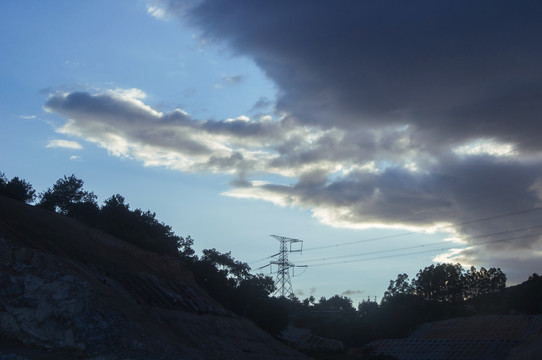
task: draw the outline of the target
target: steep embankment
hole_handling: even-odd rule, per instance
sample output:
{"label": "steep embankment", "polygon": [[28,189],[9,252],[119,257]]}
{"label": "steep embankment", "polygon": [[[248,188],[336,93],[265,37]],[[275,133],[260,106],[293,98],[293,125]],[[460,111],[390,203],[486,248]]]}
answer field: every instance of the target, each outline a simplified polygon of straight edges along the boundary
{"label": "steep embankment", "polygon": [[179,260],[158,255],[138,248],[71,219],[0,196],[0,358],[37,359],[69,359],[73,358],[122,359],[290,359],[305,358],[276,340],[247,320],[234,315],[209,298],[197,285]]}

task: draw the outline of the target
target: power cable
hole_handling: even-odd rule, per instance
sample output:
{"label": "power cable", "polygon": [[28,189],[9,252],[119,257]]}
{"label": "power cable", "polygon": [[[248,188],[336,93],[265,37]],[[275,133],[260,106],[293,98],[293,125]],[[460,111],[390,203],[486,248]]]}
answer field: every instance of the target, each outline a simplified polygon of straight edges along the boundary
{"label": "power cable", "polygon": [[[419,232],[410,231],[412,232],[408,232],[385,236],[377,237],[366,239],[347,242],[330,245],[326,245],[304,249],[305,252],[308,251],[324,249],[335,247],[345,246],[376,241],[380,240],[393,238],[406,236],[416,234]],[[542,207],[536,207],[531,209],[514,212],[503,214],[493,216],[460,223],[450,225],[442,227],[442,229],[450,228],[465,225],[470,225],[476,223],[487,221],[494,220],[506,217],[524,214],[537,211],[542,210]]]}
{"label": "power cable", "polygon": [[[304,260],[303,263],[313,262],[318,261],[325,261],[333,259],[347,258],[378,254],[381,253],[409,250],[418,248],[423,247],[430,247],[449,243],[449,241],[444,241],[415,245],[405,247],[388,249],[354,254],[333,256],[333,257],[316,258]],[[534,226],[515,229],[480,235],[467,238],[467,240],[471,240],[478,239],[512,233],[517,232],[530,230],[540,228],[542,228],[542,224],[537,226]]]}
{"label": "power cable", "polygon": [[[312,267],[319,266],[325,266],[343,264],[358,262],[376,260],[397,257],[414,255],[432,252],[436,250],[432,249],[430,250],[426,250],[415,252],[400,254],[396,254],[376,257],[363,259],[342,261],[337,262],[325,263],[313,264],[308,266]],[[502,239],[475,244],[470,245],[470,247],[485,245],[492,243],[496,243],[527,238],[531,237],[540,236],[542,235],[542,231],[541,233],[532,234],[520,237]],[[440,251],[449,250],[455,248],[454,246],[448,246],[450,247],[441,248]]]}

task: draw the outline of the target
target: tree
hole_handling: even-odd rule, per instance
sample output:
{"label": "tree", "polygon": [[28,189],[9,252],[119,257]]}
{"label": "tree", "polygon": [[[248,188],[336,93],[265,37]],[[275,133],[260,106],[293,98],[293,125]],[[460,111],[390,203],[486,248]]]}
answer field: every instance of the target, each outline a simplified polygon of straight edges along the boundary
{"label": "tree", "polygon": [[190,257],[194,256],[195,252],[192,247],[194,243],[194,241],[191,237],[190,235],[186,236],[187,237],[178,236],[177,243],[177,250],[179,254],[181,257],[190,258]]}
{"label": "tree", "polygon": [[234,281],[236,285],[240,284],[242,280],[247,279],[250,275],[250,266],[247,264],[236,260],[231,256],[231,252],[223,253],[218,252],[215,248],[211,249],[207,249],[203,250],[203,255],[200,261],[208,262],[212,263],[218,269],[225,271],[226,276]]}
{"label": "tree", "polygon": [[311,306],[314,306],[316,299],[312,295],[308,297],[310,298],[305,298],[302,302],[303,306],[305,306],[307,308]]}
{"label": "tree", "polygon": [[190,236],[184,238],[175,234],[170,226],[163,223],[156,219],[156,213],[149,211],[144,211],[140,209],[130,210],[129,204],[125,203],[125,198],[119,194],[115,194],[106,200],[100,211],[101,215],[99,225],[103,230],[117,237],[125,240],[142,248],[164,254],[175,256],[179,255],[186,258],[191,257],[194,253],[192,247],[193,241]]}
{"label": "tree", "polygon": [[408,284],[408,274],[399,274],[395,281],[391,280],[387,291],[385,292],[383,301],[387,301],[391,298],[401,295],[408,295],[413,294],[427,301],[446,302],[453,302],[460,301],[476,297],[482,295],[503,290],[506,285],[506,275],[498,268],[491,268],[487,270],[483,267],[478,271],[474,266],[465,272],[464,268],[459,264],[444,263],[442,264],[431,265],[419,271],[414,279]]}
{"label": "tree", "polygon": [[371,301],[369,297],[367,300],[363,300],[362,302],[358,304],[358,314],[363,317],[368,317],[373,316],[377,313],[379,309],[379,304],[375,301]]}
{"label": "tree", "polygon": [[36,196],[35,191],[30,183],[23,179],[19,179],[17,176],[8,181],[4,174],[0,172],[0,193],[6,196],[26,203],[30,203],[34,201]]}
{"label": "tree", "polygon": [[408,283],[409,278],[407,274],[403,273],[397,275],[397,279],[395,281],[391,280],[387,290],[384,295],[384,299],[401,294],[412,294],[414,290],[413,289],[412,285]]}
{"label": "tree", "polygon": [[345,296],[335,295],[328,299],[324,297],[321,298],[316,308],[321,311],[326,311],[347,313],[351,314],[355,313],[355,309],[352,304],[352,300]]}
{"label": "tree", "polygon": [[74,174],[69,177],[63,176],[65,178],[57,180],[52,189],[50,188],[40,194],[40,201],[37,205],[69,216],[72,211],[74,211],[77,205],[86,203],[97,208],[96,195],[92,192],[83,191],[84,180],[76,178]]}
{"label": "tree", "polygon": [[425,268],[419,271],[413,283],[414,289],[414,293],[426,300],[432,301],[443,302],[455,301],[464,299],[463,293],[465,282],[465,277],[463,273],[463,267],[459,264],[437,264]]}
{"label": "tree", "polygon": [[479,271],[473,266],[465,273],[465,298],[473,298],[482,295],[500,291],[505,289],[506,285],[506,275],[502,272],[500,268],[491,268],[487,270],[482,266]]}

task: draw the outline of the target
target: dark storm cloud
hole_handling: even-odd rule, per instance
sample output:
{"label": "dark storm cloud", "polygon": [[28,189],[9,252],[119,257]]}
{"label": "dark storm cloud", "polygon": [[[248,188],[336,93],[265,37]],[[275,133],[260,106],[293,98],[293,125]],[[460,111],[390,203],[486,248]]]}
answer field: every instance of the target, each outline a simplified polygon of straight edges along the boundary
{"label": "dark storm cloud", "polygon": [[[392,225],[398,223],[425,226],[437,223],[460,223],[493,214],[533,208],[539,205],[541,163],[537,156],[542,149],[542,65],[542,2],[480,1],[309,1],[258,1],[204,0],[183,9],[182,20],[199,28],[204,37],[227,45],[234,53],[252,58],[279,89],[276,107],[300,123],[324,129],[340,129],[322,135],[310,143],[294,136],[275,145],[278,155],[269,165],[279,168],[306,168],[290,186],[273,184],[261,185],[266,195],[258,195],[279,203],[296,204],[329,215],[348,224],[381,223]],[[471,236],[511,227],[536,223],[538,219],[534,216],[503,218],[498,225],[482,223],[458,226],[456,230]],[[342,175],[321,164],[338,163],[347,167],[372,163],[376,171],[349,171]],[[475,143],[481,140],[489,141],[494,148],[477,151]],[[536,244],[536,237],[513,242],[518,247]],[[513,157],[502,157],[506,152],[502,145],[507,145]],[[460,154],[457,147],[466,145],[468,151]]]}
{"label": "dark storm cloud", "polygon": [[[540,134],[539,115],[541,111],[542,61],[542,4],[537,2],[481,1],[346,1],[339,3],[324,1],[240,1],[210,0],[200,2],[183,16],[199,27],[207,38],[225,42],[238,54],[251,57],[281,89],[278,107],[306,123],[349,128],[358,125],[411,124],[436,143],[453,143],[479,136],[505,137],[522,145],[524,134]],[[539,144],[531,140],[527,145],[539,148]]]}

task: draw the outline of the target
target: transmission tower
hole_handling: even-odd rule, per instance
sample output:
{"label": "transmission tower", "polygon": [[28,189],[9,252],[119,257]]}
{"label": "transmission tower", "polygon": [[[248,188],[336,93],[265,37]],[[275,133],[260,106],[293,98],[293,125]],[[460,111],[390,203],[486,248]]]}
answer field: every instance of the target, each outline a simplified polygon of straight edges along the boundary
{"label": "transmission tower", "polygon": [[[288,260],[288,253],[293,252],[302,252],[303,241],[298,239],[294,239],[276,235],[270,235],[280,242],[280,252],[270,257],[278,256],[277,260],[272,261],[267,265],[259,268],[261,269],[273,265],[278,265],[276,280],[277,288],[273,294],[274,295],[279,294],[284,297],[286,296],[293,295],[293,290],[290,277],[290,268],[301,267],[307,267],[307,265],[297,266]],[[298,247],[292,246],[294,243]]]}

